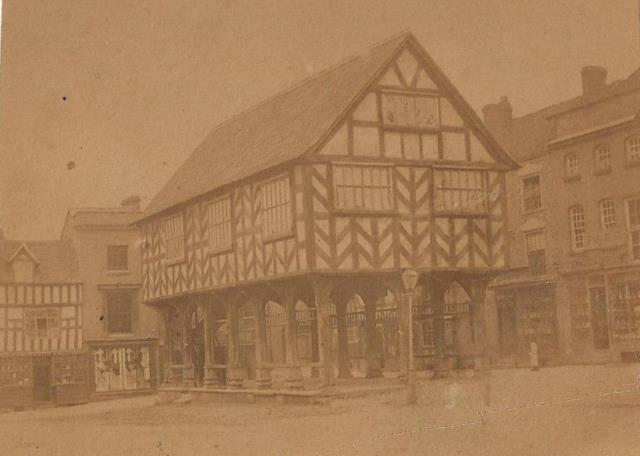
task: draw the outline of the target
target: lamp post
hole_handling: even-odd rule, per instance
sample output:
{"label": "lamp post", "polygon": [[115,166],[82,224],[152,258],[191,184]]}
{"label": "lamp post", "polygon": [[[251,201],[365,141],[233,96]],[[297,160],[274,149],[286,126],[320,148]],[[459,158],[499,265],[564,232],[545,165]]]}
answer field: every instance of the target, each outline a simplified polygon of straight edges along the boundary
{"label": "lamp post", "polygon": [[415,365],[414,361],[413,312],[413,302],[415,291],[419,277],[419,273],[411,269],[404,269],[401,275],[407,302],[406,304],[408,312],[408,366],[407,379],[408,387],[407,400],[408,404],[417,404],[416,384]]}

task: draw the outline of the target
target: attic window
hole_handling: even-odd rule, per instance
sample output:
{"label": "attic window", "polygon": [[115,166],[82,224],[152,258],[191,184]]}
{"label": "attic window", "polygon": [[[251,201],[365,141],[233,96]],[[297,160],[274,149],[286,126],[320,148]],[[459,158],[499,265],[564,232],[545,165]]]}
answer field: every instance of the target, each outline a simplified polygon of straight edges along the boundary
{"label": "attic window", "polygon": [[437,128],[439,125],[438,98],[433,97],[392,93],[383,93],[382,98],[382,102],[383,122],[385,126],[398,127],[421,128]]}

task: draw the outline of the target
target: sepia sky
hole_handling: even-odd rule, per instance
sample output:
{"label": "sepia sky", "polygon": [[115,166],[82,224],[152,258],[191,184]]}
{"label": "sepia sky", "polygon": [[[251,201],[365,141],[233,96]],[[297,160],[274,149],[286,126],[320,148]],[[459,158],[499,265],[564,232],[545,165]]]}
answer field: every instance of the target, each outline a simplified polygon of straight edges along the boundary
{"label": "sepia sky", "polygon": [[0,68],[0,221],[6,237],[18,239],[58,238],[67,207],[117,205],[126,195],[139,194],[145,205],[213,126],[303,78],[400,31],[411,30],[476,110],[508,94],[517,116],[580,93],[579,67],[590,63],[608,67],[610,80],[627,77],[640,63],[640,31],[637,0],[350,0],[305,1],[301,0],[244,1],[192,0],[4,0]]}

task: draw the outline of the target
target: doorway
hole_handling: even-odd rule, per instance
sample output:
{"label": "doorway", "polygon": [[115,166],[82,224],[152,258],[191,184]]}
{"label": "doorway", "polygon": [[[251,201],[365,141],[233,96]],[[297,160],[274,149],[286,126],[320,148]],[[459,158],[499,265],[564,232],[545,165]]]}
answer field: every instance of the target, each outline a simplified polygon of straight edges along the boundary
{"label": "doorway", "polygon": [[33,397],[35,402],[47,402],[51,400],[51,358],[48,356],[39,356],[33,358]]}
{"label": "doorway", "polygon": [[609,338],[608,313],[605,288],[603,287],[598,287],[589,289],[590,299],[594,348],[599,349],[608,349],[610,345]]}

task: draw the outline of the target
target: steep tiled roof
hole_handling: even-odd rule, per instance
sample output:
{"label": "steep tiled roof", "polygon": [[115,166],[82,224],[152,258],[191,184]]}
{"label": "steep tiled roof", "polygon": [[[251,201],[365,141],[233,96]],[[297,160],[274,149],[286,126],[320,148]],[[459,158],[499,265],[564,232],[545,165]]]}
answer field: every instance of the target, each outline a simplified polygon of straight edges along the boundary
{"label": "steep tiled roof", "polygon": [[[522,162],[536,158],[547,153],[547,146],[555,137],[554,118],[570,111],[582,108],[625,93],[634,90],[640,89],[640,67],[627,78],[610,83],[596,96],[587,97],[580,96],[549,106],[538,111],[512,120],[507,130],[489,128],[505,149],[509,151],[515,159]],[[621,117],[628,117],[629,112],[620,112]],[[618,119],[610,119],[614,121]]]}
{"label": "steep tiled roof", "polygon": [[12,276],[9,261],[24,244],[29,253],[33,255],[37,261],[37,267],[35,273],[35,281],[42,283],[78,282],[79,269],[75,250],[72,243],[66,240],[32,241],[0,240],[0,282],[8,282],[12,280]]}
{"label": "steep tiled roof", "polygon": [[470,112],[475,126],[493,145],[492,149],[502,156],[506,164],[516,165],[494,140],[457,91],[426,53],[421,49],[411,34],[405,32],[374,47],[364,54],[357,55],[307,79],[292,88],[269,99],[252,109],[221,124],[210,133],[153,199],[146,209],[143,218],[170,208],[223,186],[301,157],[308,153],[321,142],[352,105],[393,58],[404,44],[410,40],[431,66],[438,81],[450,91],[457,104]]}

